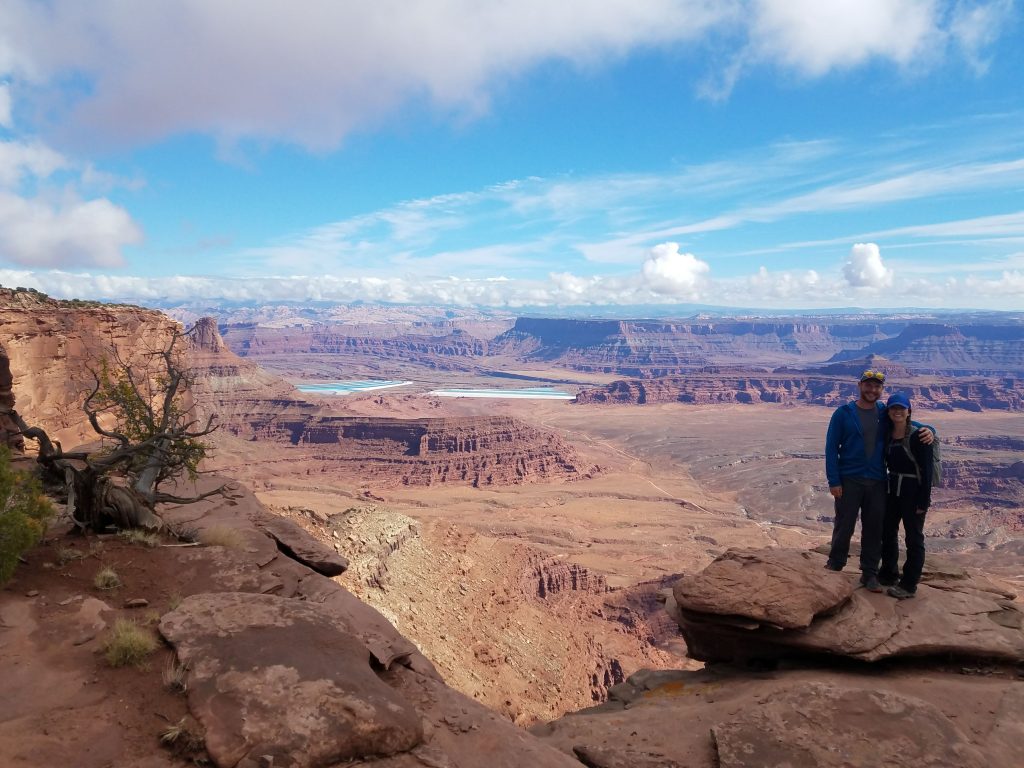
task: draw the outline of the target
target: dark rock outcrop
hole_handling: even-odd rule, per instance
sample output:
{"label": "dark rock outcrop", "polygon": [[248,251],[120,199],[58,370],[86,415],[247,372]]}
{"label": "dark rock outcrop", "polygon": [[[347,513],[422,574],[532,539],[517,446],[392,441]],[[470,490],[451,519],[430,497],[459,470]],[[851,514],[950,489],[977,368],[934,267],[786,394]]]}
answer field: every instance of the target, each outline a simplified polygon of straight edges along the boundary
{"label": "dark rock outcrop", "polygon": [[940,658],[997,659],[1024,664],[1024,612],[1006,591],[959,571],[948,573],[932,571],[926,574],[914,600],[901,601],[855,588],[858,577],[825,571],[823,554],[776,549],[730,550],[715,560],[702,573],[684,577],[673,589],[674,608],[691,657],[706,661],[739,661],[753,659],[802,658],[815,655],[847,657],[867,661],[903,656]]}

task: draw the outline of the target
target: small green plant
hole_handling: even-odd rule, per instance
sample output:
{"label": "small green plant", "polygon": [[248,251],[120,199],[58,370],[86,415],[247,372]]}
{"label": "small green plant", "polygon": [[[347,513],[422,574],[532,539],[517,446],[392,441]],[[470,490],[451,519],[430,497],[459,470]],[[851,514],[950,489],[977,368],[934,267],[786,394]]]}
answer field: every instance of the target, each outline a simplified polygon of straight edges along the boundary
{"label": "small green plant", "polygon": [[120,578],[116,572],[112,567],[106,566],[98,571],[94,577],[93,583],[96,588],[102,590],[111,590],[121,586],[121,582]]}
{"label": "small green plant", "polygon": [[168,662],[164,669],[163,676],[163,681],[166,688],[171,691],[177,693],[185,693],[187,690],[187,678],[188,668],[187,664],[179,663],[173,656]]}
{"label": "small green plant", "polygon": [[181,603],[183,599],[183,597],[180,593],[175,591],[170,594],[168,598],[168,610],[171,611],[175,610]]}
{"label": "small green plant", "polygon": [[244,540],[242,535],[239,530],[225,526],[212,526],[202,529],[199,533],[199,541],[206,546],[221,546],[230,549],[241,549],[244,545]]}
{"label": "small green plant", "polygon": [[41,491],[38,481],[28,473],[15,471],[10,465],[10,454],[5,445],[0,450],[0,585],[10,579],[23,552],[38,543],[46,529],[47,522],[53,513],[52,507]]}
{"label": "small green plant", "polygon": [[154,548],[160,545],[161,541],[157,534],[145,531],[141,529],[128,529],[120,532],[119,537],[127,543],[150,548]]}
{"label": "small green plant", "polygon": [[146,657],[156,649],[157,642],[153,635],[133,621],[125,619],[117,619],[105,644],[105,655],[108,663],[113,667],[121,667],[129,665],[140,666],[144,663]]}

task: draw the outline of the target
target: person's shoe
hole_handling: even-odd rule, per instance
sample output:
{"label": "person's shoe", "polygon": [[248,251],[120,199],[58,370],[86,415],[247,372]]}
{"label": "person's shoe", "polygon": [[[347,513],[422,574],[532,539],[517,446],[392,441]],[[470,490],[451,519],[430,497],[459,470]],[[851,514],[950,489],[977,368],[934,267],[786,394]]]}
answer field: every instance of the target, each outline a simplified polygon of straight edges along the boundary
{"label": "person's shoe", "polygon": [[830,561],[826,561],[825,568],[830,571],[839,572],[843,570],[843,566],[838,566]]}
{"label": "person's shoe", "polygon": [[890,587],[895,586],[898,582],[898,576],[892,576],[880,574],[878,577],[878,582],[884,587]]}
{"label": "person's shoe", "polygon": [[890,587],[887,591],[888,595],[899,600],[909,599],[914,598],[916,593],[905,589],[901,586],[897,585]]}
{"label": "person's shoe", "polygon": [[883,592],[883,588],[879,582],[877,577],[873,575],[861,578],[861,585],[867,590],[875,593],[879,593]]}

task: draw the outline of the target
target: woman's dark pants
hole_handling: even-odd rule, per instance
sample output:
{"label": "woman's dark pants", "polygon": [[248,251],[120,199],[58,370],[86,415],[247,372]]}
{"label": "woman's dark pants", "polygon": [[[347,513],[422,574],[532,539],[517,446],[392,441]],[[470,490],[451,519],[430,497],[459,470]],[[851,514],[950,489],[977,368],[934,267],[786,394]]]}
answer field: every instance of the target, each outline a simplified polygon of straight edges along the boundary
{"label": "woman's dark pants", "polygon": [[[899,579],[899,586],[911,593],[916,591],[923,569],[925,558],[924,524],[926,515],[918,512],[916,502],[916,482],[912,480],[904,481],[902,497],[891,493],[887,496],[887,503],[883,526],[882,560],[879,578],[887,582],[895,582]],[[905,532],[906,557],[901,578],[899,571],[899,554],[898,535],[901,521]]]}
{"label": "woman's dark pants", "polygon": [[828,564],[835,570],[841,570],[847,562],[851,540],[855,530],[859,511],[862,524],[860,563],[863,578],[877,574],[882,544],[883,520],[885,515],[886,493],[886,481],[864,478],[849,478],[842,481],[843,494],[841,498],[835,500],[835,518]]}

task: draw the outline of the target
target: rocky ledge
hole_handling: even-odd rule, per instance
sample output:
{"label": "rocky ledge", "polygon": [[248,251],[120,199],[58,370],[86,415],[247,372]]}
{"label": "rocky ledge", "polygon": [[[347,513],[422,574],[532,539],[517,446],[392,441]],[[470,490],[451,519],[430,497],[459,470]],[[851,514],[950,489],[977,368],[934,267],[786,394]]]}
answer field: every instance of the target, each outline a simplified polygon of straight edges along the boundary
{"label": "rocky ledge", "polygon": [[699,660],[732,662],[827,655],[872,661],[899,656],[998,660],[1024,664],[1024,613],[1014,594],[981,577],[943,564],[933,556],[914,600],[900,601],[859,588],[858,573],[834,573],[824,568],[825,554],[767,548],[763,550],[728,550],[699,574],[685,577],[673,587],[674,605],[670,605],[686,639],[689,655]]}
{"label": "rocky ledge", "polygon": [[678,620],[692,656],[710,663],[701,671],[641,671],[611,689],[607,703],[531,729],[534,734],[593,768],[744,768],[782,766],[825,768],[874,765],[942,768],[1020,765],[1019,745],[1024,738],[1020,713],[1024,704],[1024,615],[1011,594],[980,575],[953,568],[933,556],[916,599],[903,601],[857,589],[857,574],[826,572],[822,553],[781,549],[729,550],[702,571],[676,582],[667,606]]}

